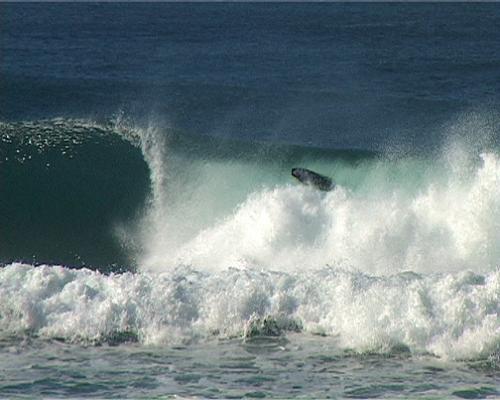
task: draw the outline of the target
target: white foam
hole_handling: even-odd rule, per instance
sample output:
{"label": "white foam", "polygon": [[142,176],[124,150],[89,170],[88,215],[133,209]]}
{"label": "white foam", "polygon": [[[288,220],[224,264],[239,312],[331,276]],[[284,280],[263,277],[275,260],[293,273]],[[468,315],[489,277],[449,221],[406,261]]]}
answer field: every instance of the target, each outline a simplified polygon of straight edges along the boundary
{"label": "white foam", "polygon": [[43,337],[90,342],[104,340],[117,333],[130,332],[143,344],[170,344],[206,338],[215,334],[219,337],[242,336],[248,321],[255,317],[268,315],[298,321],[306,333],[322,333],[335,336],[339,347],[361,352],[370,351],[388,352],[395,347],[406,347],[416,354],[431,353],[441,357],[456,359],[484,358],[496,353],[500,342],[500,321],[498,317],[500,293],[500,270],[481,275],[468,272],[420,276],[408,273],[384,277],[377,277],[331,268],[311,272],[283,273],[233,269],[212,273],[200,272],[186,267],[160,274],[125,274],[108,276],[87,270],[74,270],[53,266],[35,267],[13,263],[0,270],[0,333],[5,336],[31,334]]}
{"label": "white foam", "polygon": [[[393,187],[387,190],[355,191],[340,187],[326,194],[306,187],[289,184],[257,189],[228,214],[196,229],[186,230],[185,225],[199,226],[189,213],[172,223],[177,208],[170,207],[170,217],[147,222],[157,227],[158,238],[151,234],[145,242],[141,266],[149,270],[162,271],[180,264],[185,264],[208,270],[223,270],[231,266],[251,266],[286,271],[319,268],[329,265],[341,266],[345,269],[360,270],[371,274],[386,275],[409,270],[420,273],[461,271],[466,270],[485,272],[494,270],[500,263],[500,162],[497,156],[491,153],[484,153],[472,172],[456,172],[461,166],[449,165],[445,178],[427,180],[419,189],[412,193]],[[203,208],[203,204],[187,199],[184,208]],[[190,234],[183,235],[180,243],[177,239],[182,231]]]}

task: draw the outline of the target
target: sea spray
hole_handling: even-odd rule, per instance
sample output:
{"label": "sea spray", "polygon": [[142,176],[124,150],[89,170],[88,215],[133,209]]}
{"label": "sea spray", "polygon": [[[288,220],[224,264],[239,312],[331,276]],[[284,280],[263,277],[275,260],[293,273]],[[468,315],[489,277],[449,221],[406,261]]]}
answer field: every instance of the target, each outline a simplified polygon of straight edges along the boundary
{"label": "sea spray", "polygon": [[[196,152],[176,159],[185,171],[182,175],[184,190],[179,191],[176,174],[171,174],[162,189],[170,196],[167,204],[152,204],[152,210],[159,208],[167,211],[160,217],[146,219],[147,223],[157,226],[158,237],[146,237],[141,264],[143,268],[161,271],[180,264],[185,264],[208,270],[222,270],[231,266],[252,267],[286,271],[319,268],[329,265],[376,274],[392,274],[408,270],[423,273],[469,270],[482,272],[495,270],[500,260],[500,254],[496,249],[500,221],[498,183],[500,171],[497,155],[493,152],[466,154],[459,145],[444,151],[442,155],[419,159],[414,157],[395,159],[376,158],[350,163],[340,159],[311,159],[303,157],[301,162],[323,173],[328,172],[339,185],[329,194],[295,184],[289,179],[289,169],[283,161],[264,158],[260,161],[230,159],[212,160],[198,159]],[[250,177],[251,184],[241,185]],[[153,176],[156,163],[151,165]],[[261,176],[261,183],[254,176]]]}

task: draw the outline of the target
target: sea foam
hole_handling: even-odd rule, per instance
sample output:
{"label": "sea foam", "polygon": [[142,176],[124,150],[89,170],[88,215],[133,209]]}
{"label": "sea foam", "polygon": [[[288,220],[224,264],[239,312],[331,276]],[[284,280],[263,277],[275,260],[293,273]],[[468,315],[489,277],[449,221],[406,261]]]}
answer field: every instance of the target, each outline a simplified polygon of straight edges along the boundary
{"label": "sea foam", "polygon": [[277,321],[289,321],[289,325],[303,330],[303,334],[320,334],[334,337],[339,348],[362,352],[380,352],[407,351],[416,354],[430,353],[440,357],[455,359],[473,359],[499,356],[500,325],[498,317],[500,293],[500,270],[481,275],[470,272],[422,275],[407,273],[378,277],[332,268],[306,272],[287,273],[238,269],[229,269],[223,272],[201,272],[188,267],[180,267],[173,271],[157,274],[148,273],[105,275],[88,270],[73,270],[62,267],[12,264],[0,269],[0,332],[5,336],[27,335],[89,343],[123,340],[135,340],[148,345],[175,344],[212,338],[243,337],[249,323],[257,318],[273,318]]}

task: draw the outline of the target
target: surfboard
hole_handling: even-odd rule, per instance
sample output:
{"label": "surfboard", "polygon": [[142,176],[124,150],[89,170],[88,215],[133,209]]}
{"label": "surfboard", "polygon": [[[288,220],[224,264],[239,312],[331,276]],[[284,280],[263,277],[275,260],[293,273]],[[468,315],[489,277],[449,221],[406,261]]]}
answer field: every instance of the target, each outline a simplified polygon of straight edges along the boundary
{"label": "surfboard", "polygon": [[335,185],[331,179],[327,177],[305,168],[293,168],[291,171],[292,176],[293,176],[302,183],[308,185],[313,186],[320,190],[325,191],[329,191],[333,189]]}

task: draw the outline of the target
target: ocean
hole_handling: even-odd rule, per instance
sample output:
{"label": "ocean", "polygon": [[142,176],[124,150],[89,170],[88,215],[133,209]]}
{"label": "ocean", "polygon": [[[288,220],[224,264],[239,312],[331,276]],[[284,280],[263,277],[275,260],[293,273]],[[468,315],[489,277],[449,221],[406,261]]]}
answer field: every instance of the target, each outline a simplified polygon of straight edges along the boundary
{"label": "ocean", "polygon": [[[500,4],[490,3],[5,3],[0,3],[0,398],[500,398]],[[307,168],[332,178],[336,188],[326,192],[300,183],[289,174],[294,167]]]}

